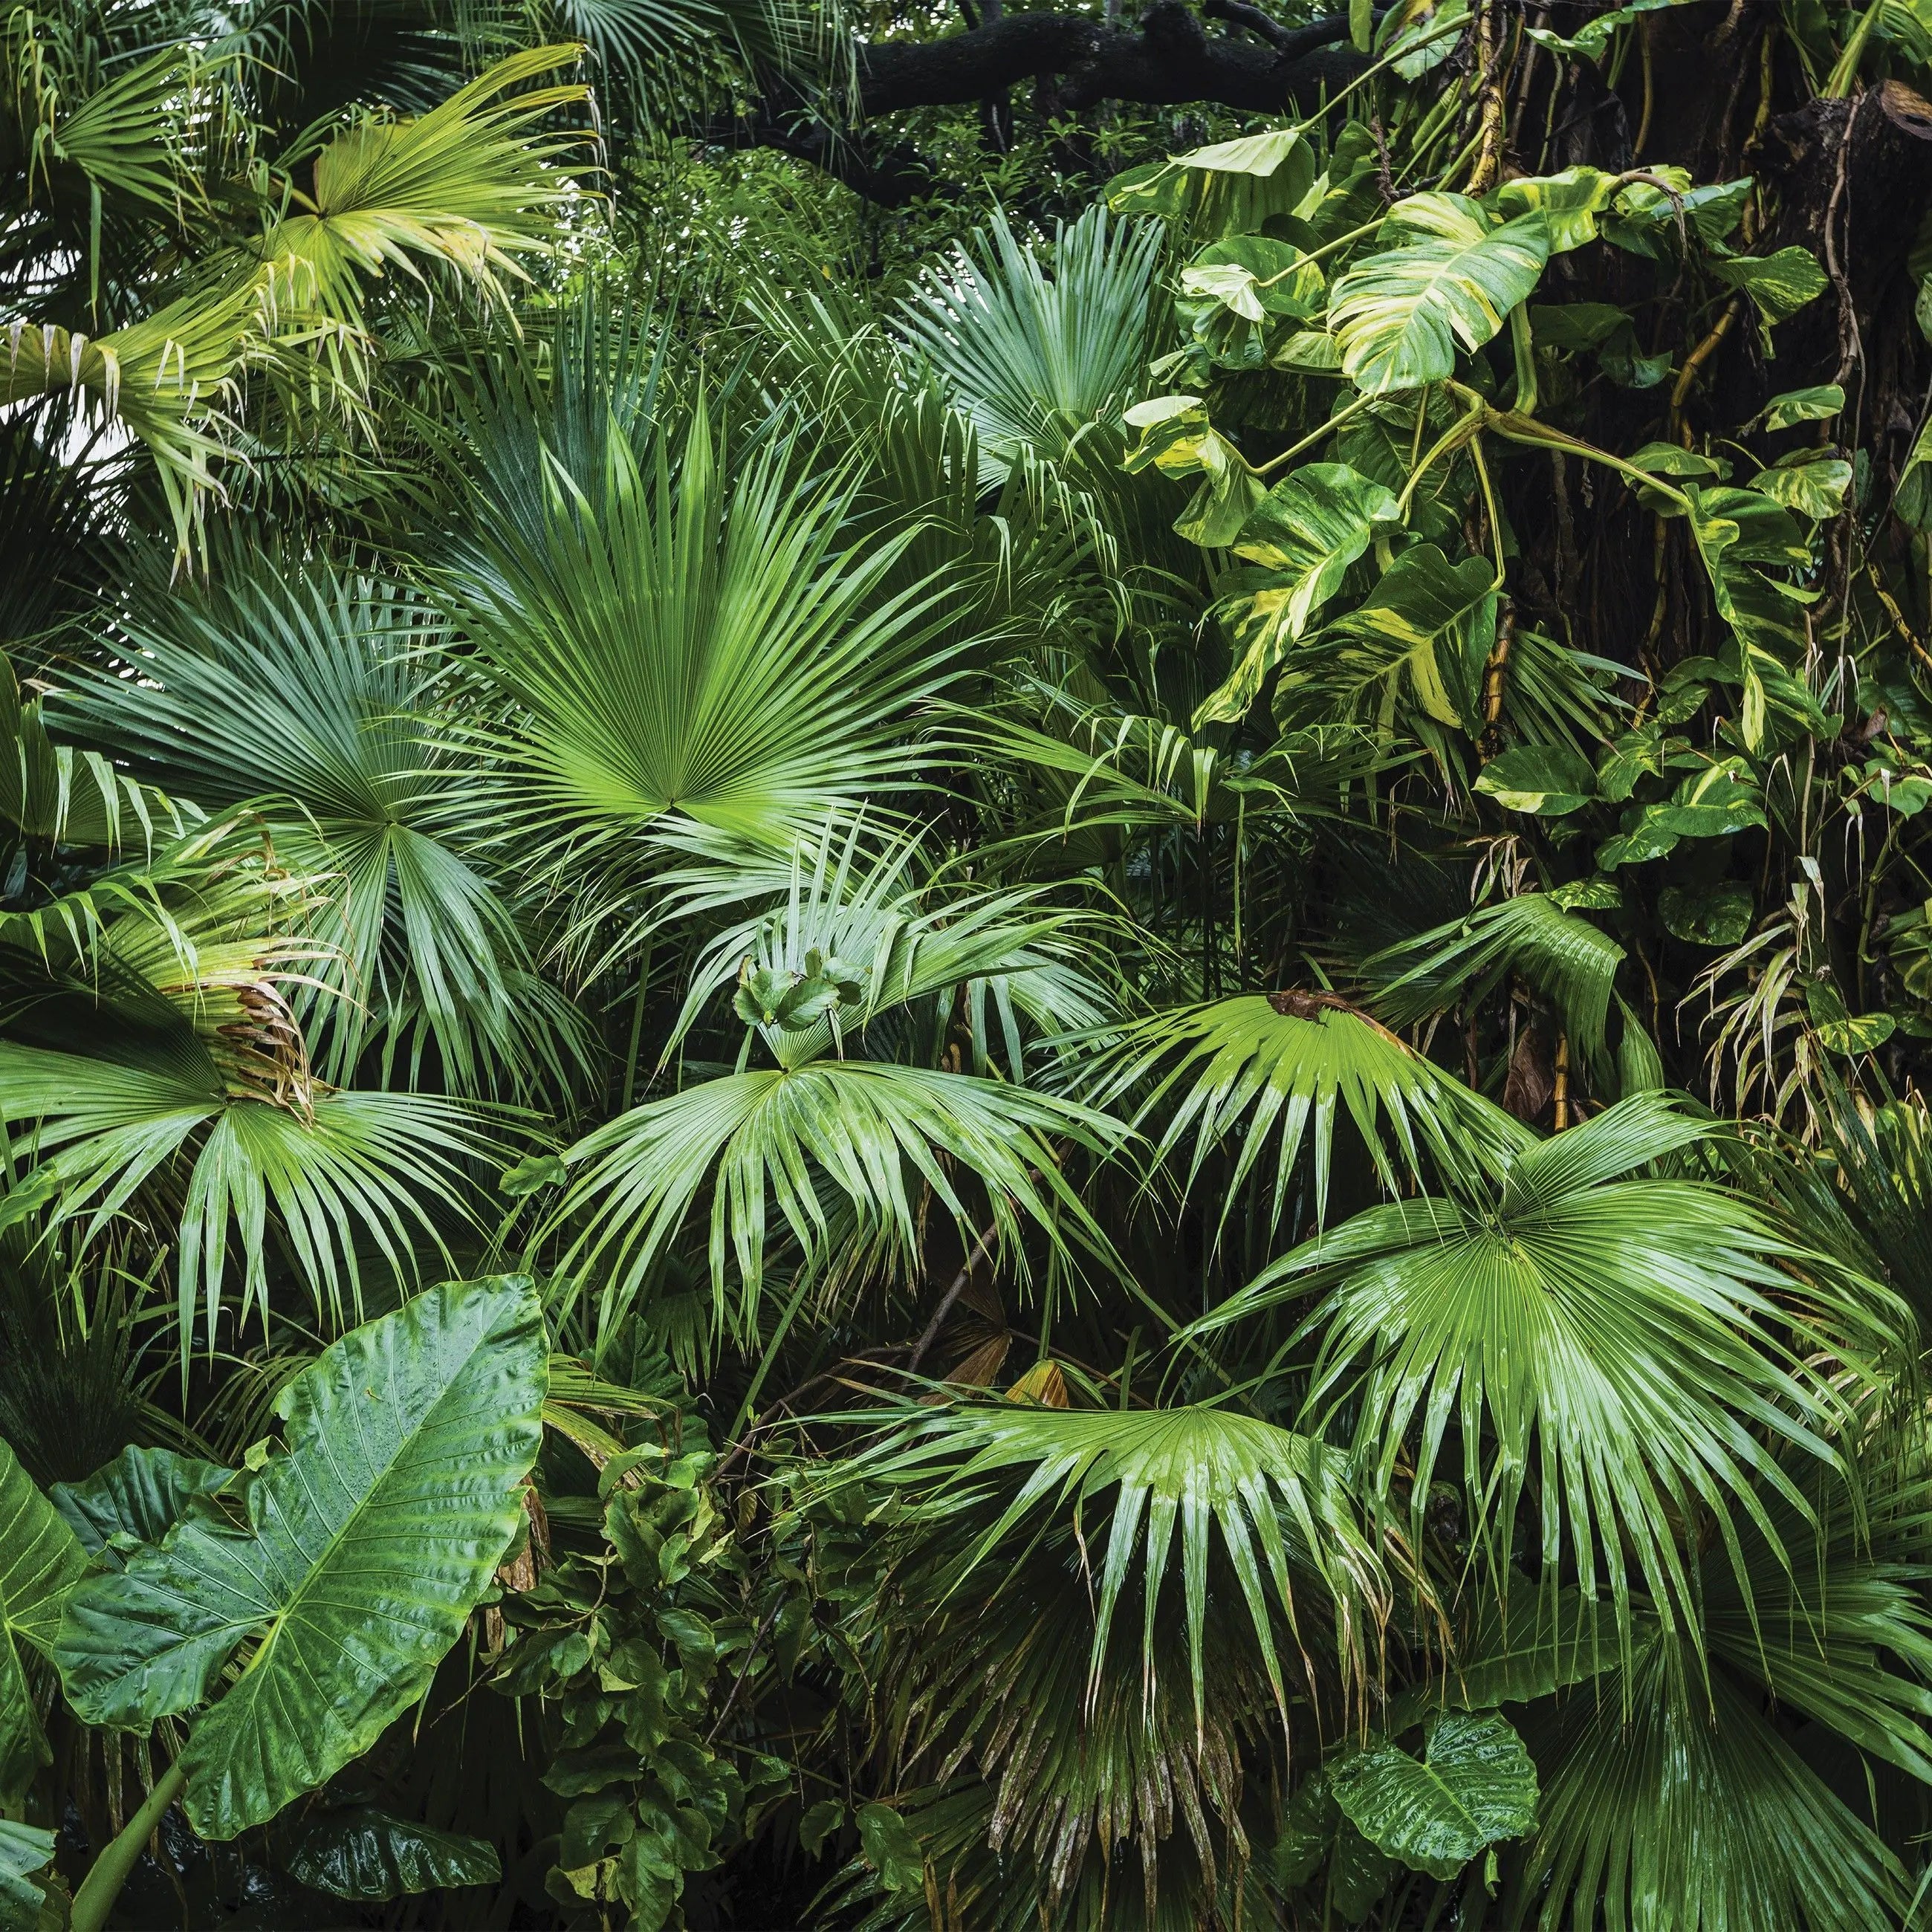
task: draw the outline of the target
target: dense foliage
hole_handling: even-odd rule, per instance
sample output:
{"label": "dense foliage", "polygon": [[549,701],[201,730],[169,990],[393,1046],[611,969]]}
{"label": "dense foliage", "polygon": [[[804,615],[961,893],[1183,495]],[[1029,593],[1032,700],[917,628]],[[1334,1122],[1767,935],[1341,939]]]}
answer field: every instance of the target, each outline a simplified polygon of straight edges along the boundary
{"label": "dense foliage", "polygon": [[1406,0],[1307,21],[1232,0],[1104,12],[838,9],[791,0],[56,2],[0,18],[0,1932],[158,1927],[1518,1928],[1869,1932],[1922,1923],[1932,1892],[1932,1485],[1919,1324],[1932,1311],[1932,14],[1918,0]]}

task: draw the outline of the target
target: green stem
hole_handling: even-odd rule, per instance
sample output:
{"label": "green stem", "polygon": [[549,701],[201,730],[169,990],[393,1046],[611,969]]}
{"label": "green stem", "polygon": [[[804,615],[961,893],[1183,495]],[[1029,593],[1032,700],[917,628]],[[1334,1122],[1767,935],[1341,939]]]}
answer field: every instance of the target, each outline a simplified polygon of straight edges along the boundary
{"label": "green stem", "polygon": [[1315,430],[1271,459],[1258,465],[1251,466],[1256,476],[1266,476],[1323,438],[1366,406],[1371,398],[1365,395],[1326,420]]}
{"label": "green stem", "polygon": [[1854,89],[1864,50],[1885,0],[1873,0],[1873,3],[1864,12],[1827,80],[1820,98],[1831,99],[1846,98]]}
{"label": "green stem", "polygon": [[185,1786],[188,1774],[182,1759],[177,1759],[155,1784],[142,1807],[98,1856],[74,1896],[70,1924],[70,1932],[103,1932],[114,1904],[164,1814]]}

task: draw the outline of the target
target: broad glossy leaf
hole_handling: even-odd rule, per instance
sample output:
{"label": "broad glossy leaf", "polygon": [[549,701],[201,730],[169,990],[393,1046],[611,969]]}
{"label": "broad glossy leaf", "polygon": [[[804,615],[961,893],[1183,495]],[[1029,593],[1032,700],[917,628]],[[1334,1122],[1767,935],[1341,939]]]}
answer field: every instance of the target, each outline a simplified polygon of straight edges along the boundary
{"label": "broad glossy leaf", "polygon": [[111,1546],[118,1554],[136,1544],[159,1543],[194,1498],[220,1490],[234,1477],[232,1469],[164,1448],[130,1445],[118,1457],[80,1483],[55,1484],[50,1498],[91,1556],[98,1557]]}
{"label": "broad glossy leaf", "polygon": [[1748,294],[1757,306],[1767,324],[1780,323],[1824,292],[1828,284],[1825,272],[1809,250],[1794,244],[1765,257],[1742,256],[1714,260],[1709,266],[1719,278]]}
{"label": "broad glossy leaf", "polygon": [[1378,394],[1445,380],[1455,373],[1457,345],[1474,350],[1498,334],[1510,310],[1533,292],[1548,260],[1550,238],[1541,216],[1525,216],[1495,228],[1477,205],[1459,196],[1431,192],[1397,204],[1384,226],[1383,235],[1405,244],[1358,262],[1334,284],[1329,309],[1329,329],[1341,343],[1344,372],[1364,392]]}
{"label": "broad glossy leaf", "polygon": [[496,1847],[486,1840],[435,1829],[370,1806],[322,1813],[305,1826],[286,1856],[286,1869],[298,1882],[334,1896],[354,1900],[382,1900],[448,1888],[495,1884],[502,1875]]}
{"label": "broad glossy leaf", "polygon": [[925,1887],[925,1860],[918,1841],[898,1811],[877,1802],[860,1807],[856,1817],[864,1856],[890,1890],[897,1892],[919,1892]]}
{"label": "broad glossy leaf", "polygon": [[1412,1868],[1446,1880],[1486,1846],[1526,1834],[1534,1822],[1538,1789],[1534,1768],[1516,1730],[1498,1712],[1442,1713],[1428,1726],[1425,1756],[1420,1760],[1385,1738],[1343,1757],[1328,1768],[1328,1784],[1343,1812],[1371,1842]]}
{"label": "broad glossy leaf", "polygon": [[1642,14],[1663,6],[1681,3],[1681,0],[1630,0],[1630,3],[1609,10],[1585,22],[1574,34],[1567,36],[1550,28],[1532,26],[1526,29],[1530,38],[1563,58],[1601,60],[1618,31]]}
{"label": "broad glossy leaf", "polygon": [[1258,323],[1271,316],[1304,317],[1321,311],[1327,287],[1322,268],[1291,244],[1262,236],[1243,236],[1210,244],[1198,253],[1180,275],[1184,292],[1210,297],[1244,320]]}
{"label": "broad glossy leaf", "polygon": [[1230,544],[1264,494],[1265,486],[1233,444],[1214,428],[1198,397],[1178,394],[1151,399],[1126,410],[1124,420],[1128,428],[1140,431],[1139,442],[1128,453],[1123,465],[1130,473],[1150,466],[1171,476],[1200,474],[1203,479],[1194,496],[1175,522],[1174,530],[1189,541],[1210,548]]}
{"label": "broad glossy leaf", "polygon": [[1494,640],[1497,604],[1493,567],[1486,558],[1466,556],[1453,566],[1436,544],[1424,542],[1401,554],[1359,605],[1334,620],[1330,634],[1341,640],[1331,662],[1317,661],[1307,666],[1310,688],[1353,686],[1364,692],[1403,676],[1424,711],[1438,722],[1460,726],[1479,695],[1481,667]]}
{"label": "broad glossy leaf", "polygon": [[1578,810],[1594,796],[1597,774],[1588,760],[1568,746],[1528,744],[1504,751],[1486,764],[1475,782],[1475,790],[1492,796],[1507,809],[1534,814],[1559,816]]}
{"label": "broad glossy leaf", "polygon": [[1289,128],[1216,143],[1128,171],[1108,184],[1107,206],[1119,214],[1154,214],[1182,219],[1198,235],[1255,232],[1270,215],[1288,215],[1301,203],[1315,182],[1316,164],[1313,148],[1300,131]]}
{"label": "broad glossy leaf", "polygon": [[1318,609],[1340,590],[1349,567],[1368,548],[1376,524],[1394,521],[1399,512],[1394,494],[1342,464],[1313,464],[1294,471],[1274,487],[1247,517],[1232,543],[1236,554],[1265,570],[1237,625],[1245,650],[1231,677],[1196,710],[1194,724],[1234,722],[1244,716],[1290,644],[1304,634]]}
{"label": "broad glossy leaf", "polygon": [[1843,387],[1834,382],[1784,392],[1772,398],[1763,413],[1763,427],[1767,432],[1776,432],[1804,422],[1826,420],[1841,412],[1846,400]]}
{"label": "broad glossy leaf", "polygon": [[1853,476],[1852,465],[1828,447],[1794,452],[1753,478],[1751,487],[1792,512],[1815,521],[1827,520],[1842,512]]}
{"label": "broad glossy leaf", "polygon": [[1666,886],[1659,896],[1658,915],[1666,930],[1678,938],[1694,944],[1726,946],[1737,944],[1748,931],[1754,909],[1754,898],[1750,886],[1738,882],[1724,882],[1704,886]]}
{"label": "broad glossy leaf", "polygon": [[1542,214],[1548,229],[1551,254],[1566,252],[1594,241],[1598,233],[1597,216],[1609,206],[1621,184],[1617,177],[1586,165],[1578,165],[1549,176],[1517,178],[1505,182],[1497,191],[1494,206],[1505,220],[1530,214]]}
{"label": "broad glossy leaf", "polygon": [[190,1510],[159,1545],[136,1552],[124,1572],[90,1576],[69,1600],[56,1652],[70,1702],[89,1722],[139,1726],[205,1700],[238,1644],[255,1643],[244,1671],[194,1728],[182,1760],[190,1773],[183,1807],[201,1836],[222,1839],[265,1820],[370,1746],[385,1725],[420,1694],[464,1623],[522,1519],[517,1490],[539,1446],[548,1357],[538,1301],[524,1278],[494,1277],[427,1291],[394,1314],[351,1331],[286,1384],[277,1401],[286,1446],[235,1484],[237,1521],[205,1504]]}
{"label": "broad glossy leaf", "polygon": [[10,1803],[46,1758],[46,1747],[22,1666],[27,1649],[51,1658],[66,1597],[86,1572],[86,1556],[70,1528],[26,1473],[10,1446],[0,1439],[0,1802]]}
{"label": "broad glossy leaf", "polygon": [[56,1849],[55,1834],[50,1831],[8,1819],[0,1819],[0,1932],[38,1932],[45,1891],[34,1876],[52,1864]]}

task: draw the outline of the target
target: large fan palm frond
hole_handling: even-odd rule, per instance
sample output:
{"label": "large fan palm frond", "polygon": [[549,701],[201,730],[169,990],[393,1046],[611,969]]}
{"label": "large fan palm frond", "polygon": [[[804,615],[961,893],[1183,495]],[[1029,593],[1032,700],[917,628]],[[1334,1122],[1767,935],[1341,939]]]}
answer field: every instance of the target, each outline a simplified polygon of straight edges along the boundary
{"label": "large fan palm frond", "polygon": [[[1117,1144],[1120,1130],[1106,1117],[1030,1090],[925,1067],[824,1058],[797,1066],[747,1071],[704,1082],[630,1109],[584,1138],[564,1157],[579,1170],[557,1212],[557,1222],[578,1226],[564,1265],[608,1270],[607,1311],[626,1306],[709,1193],[708,1256],[716,1319],[749,1330],[762,1286],[772,1207],[808,1273],[838,1286],[854,1274],[910,1279],[922,1250],[922,1190],[955,1220],[963,1245],[974,1242],[968,1175],[984,1190],[997,1252],[1011,1272],[1025,1271],[1024,1228],[1039,1230],[1056,1263],[1071,1260],[1076,1247],[1106,1258],[1107,1242],[1060,1171],[1057,1141],[1102,1154]],[[740,1285],[735,1312],[728,1296],[734,1268]]]}
{"label": "large fan palm frond", "polygon": [[296,1001],[312,1055],[325,1078],[345,1082],[370,1045],[408,1062],[413,1084],[426,1041],[434,1046],[441,1078],[457,1092],[516,1088],[539,1067],[561,1080],[578,1044],[567,1007],[536,980],[520,933],[496,890],[446,836],[438,814],[449,783],[446,761],[428,744],[439,620],[406,592],[316,558],[286,572],[274,560],[225,548],[214,581],[200,594],[147,578],[110,640],[125,674],[86,676],[58,711],[61,723],[118,754],[140,773],[219,812],[250,806],[268,826],[283,862],[314,882],[310,932],[327,949]]}
{"label": "large fan palm frond", "polygon": [[1382,952],[1362,962],[1362,973],[1378,986],[1373,1004],[1394,1024],[1408,1024],[1466,998],[1473,1002],[1511,970],[1517,971],[1557,1009],[1569,1034],[1586,1058],[1600,1063],[1606,1055],[1608,1012],[1624,949],[1584,916],[1564,910],[1543,893],[1522,893]]}
{"label": "large fan palm frond", "polygon": [[1050,272],[1042,250],[1016,236],[1002,212],[958,258],[950,274],[932,279],[902,306],[898,326],[940,376],[950,396],[978,430],[982,486],[995,488],[1024,453],[1060,460],[1097,425],[1114,429],[1144,378],[1153,339],[1154,275],[1163,235],[1159,224],[1112,223],[1099,205],[1055,233]]}
{"label": "large fan palm frond", "polygon": [[283,164],[308,164],[311,192],[296,191],[290,209],[269,228],[258,249],[304,308],[353,326],[362,319],[365,280],[394,270],[419,281],[426,267],[445,267],[495,301],[505,298],[504,278],[525,276],[516,258],[547,247],[556,232],[556,210],[572,190],[557,164],[587,137],[537,131],[561,107],[582,102],[585,90],[568,82],[532,88],[526,83],[576,62],[580,50],[562,45],[524,50],[506,58],[420,116],[401,118],[364,115],[320,143],[304,137]]}
{"label": "large fan palm frond", "polygon": [[503,782],[465,812],[501,844],[514,843],[526,866],[578,892],[587,920],[619,906],[653,868],[646,832],[673,813],[766,842],[818,824],[828,807],[916,780],[929,758],[916,731],[920,705],[946,687],[955,666],[931,641],[941,618],[942,586],[878,598],[892,547],[859,554],[841,536],[850,487],[799,479],[790,445],[766,442],[727,477],[706,416],[698,412],[674,458],[662,442],[648,472],[624,440],[614,440],[593,493],[555,492],[540,536],[512,513],[479,506],[480,526],[444,575],[445,598],[473,645],[475,668],[505,706],[505,724],[484,741],[501,763]]}
{"label": "large fan palm frond", "polygon": [[77,1220],[88,1244],[125,1212],[168,1228],[176,1246],[179,1339],[184,1364],[199,1310],[213,1346],[232,1248],[242,1264],[242,1312],[266,1306],[272,1238],[332,1323],[362,1306],[360,1253],[380,1253],[389,1274],[410,1276],[424,1246],[444,1253],[442,1227],[468,1215],[467,1162],[501,1159],[495,1138],[470,1109],[427,1096],[334,1091],[312,1081],[284,988],[314,948],[260,934],[264,896],[232,874],[203,907],[164,905],[154,916],[130,893],[93,934],[83,956],[44,959],[16,950],[9,961],[10,998],[0,1014],[0,1123],[12,1132],[7,1158],[26,1178],[7,1195],[0,1226],[46,1209],[48,1232]]}
{"label": "large fan palm frond", "polygon": [[1900,1866],[1873,1828],[1823,1781],[1766,1709],[1760,1695],[1721,1671],[1712,1673],[1708,1698],[1694,1688],[1700,1666],[1660,1630],[1639,1646],[1622,1690],[1580,1690],[1527,1726],[1544,1783],[1539,1823],[1510,1902],[1527,1922],[1555,1932],[1585,1917],[1612,1932],[1636,1932],[1660,1923],[1730,1928],[1732,1932],[1889,1932],[1909,1896]]}
{"label": "large fan palm frond", "polygon": [[[1158,1606],[1173,1564],[1177,1528],[1188,1681],[1196,1722],[1204,1711],[1207,1664],[1203,1640],[1210,1589],[1210,1547],[1232,1576],[1274,1698],[1285,1707],[1288,1685],[1279,1640],[1285,1634],[1303,1666],[1319,1650],[1346,1679],[1364,1680],[1390,1602],[1388,1576],[1352,1492],[1344,1458],[1318,1442],[1238,1411],[1198,1406],[1095,1412],[1016,1403],[916,1412],[833,1472],[834,1484],[862,1478],[904,1492],[920,1526],[970,1537],[947,1568],[944,1591],[954,1594],[983,1565],[1010,1561],[1009,1543],[1040,1533],[1042,1523],[1087,1517],[1111,1491],[1104,1553],[1094,1528],[1082,1531],[1100,1568],[1088,1662],[1090,1699],[1109,1661],[1109,1634],[1136,1570],[1142,1601],[1138,1660],[1143,1677],[1151,1677],[1163,1617]],[[968,1504],[988,1504],[990,1523],[965,1515]],[[1308,1598],[1322,1621],[1304,1624]]]}
{"label": "large fan palm frond", "polygon": [[[1500,1576],[1526,1492],[1540,1516],[1537,1551],[1549,1574],[1568,1563],[1587,1597],[1607,1588],[1627,1646],[1634,1587],[1648,1592],[1670,1628],[1695,1630],[1700,1612],[1677,1526],[1708,1520],[1742,1570],[1738,1522],[1776,1535],[1759,1490],[1801,1502],[1778,1450],[1833,1462],[1832,1438],[1850,1420],[1844,1400],[1806,1359],[1815,1346],[1869,1349],[1896,1307],[1874,1285],[1844,1287],[1829,1267],[1802,1256],[1746,1201],[1708,1182],[1622,1177],[1687,1146],[1707,1131],[1657,1095],[1640,1095],[1516,1156],[1485,1202],[1422,1198],[1374,1208],[1292,1251],[1196,1326],[1211,1332],[1274,1304],[1327,1291],[1303,1330],[1320,1342],[1311,1412],[1347,1412],[1364,1476],[1386,1504],[1405,1492],[1420,1513],[1439,1458],[1460,1452],[1466,1495],[1484,1499],[1478,1543]],[[1779,1264],[1803,1266],[1804,1283]]]}
{"label": "large fan palm frond", "polygon": [[1311,1220],[1325,1218],[1336,1119],[1345,1114],[1383,1185],[1394,1192],[1401,1186],[1390,1147],[1412,1173],[1426,1165],[1466,1181],[1501,1166],[1531,1143],[1528,1130],[1422,1056],[1381,1024],[1334,995],[1291,991],[1231,998],[1157,1015],[1130,1028],[1096,1057],[1082,1075],[1082,1096],[1102,1108],[1138,1094],[1132,1125],[1154,1134],[1155,1158],[1165,1161],[1188,1144],[1184,1187],[1192,1190],[1216,1148],[1238,1142],[1233,1169],[1221,1186],[1222,1225],[1271,1147],[1275,1150],[1268,1225],[1279,1225],[1305,1143],[1312,1152]]}

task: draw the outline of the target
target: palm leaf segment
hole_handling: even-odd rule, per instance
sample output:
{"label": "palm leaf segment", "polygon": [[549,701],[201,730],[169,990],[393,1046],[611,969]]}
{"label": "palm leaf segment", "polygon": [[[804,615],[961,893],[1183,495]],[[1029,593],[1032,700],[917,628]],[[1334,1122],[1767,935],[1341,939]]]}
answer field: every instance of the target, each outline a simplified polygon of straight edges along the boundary
{"label": "palm leaf segment", "polygon": [[[1586,918],[1562,909],[1545,894],[1522,893],[1384,951],[1363,962],[1364,975],[1379,982],[1373,1004],[1394,1024],[1410,1024],[1460,1000],[1478,1001],[1510,970],[1517,971],[1556,1008],[1568,1034],[1588,1060],[1600,1064],[1607,1054],[1607,1017],[1624,950]],[[1635,1022],[1625,1007],[1626,1027]]]}
{"label": "palm leaf segment", "polygon": [[61,710],[62,723],[111,749],[146,775],[216,811],[249,806],[266,822],[281,861],[316,881],[308,929],[322,948],[294,1004],[323,1076],[344,1083],[372,1040],[388,1054],[434,1042],[446,1084],[458,1092],[516,1081],[532,1060],[561,1074],[570,1036],[559,1003],[537,992],[525,946],[506,904],[444,834],[439,811],[450,785],[443,759],[429,747],[424,664],[443,628],[428,610],[394,587],[315,561],[290,574],[274,562],[224,554],[215,584],[200,596],[152,579],[141,586],[114,644],[141,681],[103,674],[86,678]]}
{"label": "palm leaf segment", "polygon": [[999,1514],[952,1567],[950,1588],[956,1592],[1013,1533],[1041,1513],[1078,1512],[1110,1490],[1115,1491],[1094,1607],[1089,1696],[1106,1665],[1110,1634],[1132,1570],[1140,1568],[1142,1599],[1141,1655],[1144,1676],[1153,1674],[1161,1592],[1171,1571],[1177,1526],[1191,1688],[1197,1724],[1202,1712],[1212,1544],[1232,1572],[1276,1700],[1286,1696],[1275,1630],[1278,1615],[1305,1658],[1313,1635],[1301,1632],[1293,1579],[1312,1584],[1331,1618],[1336,1654],[1358,1672],[1388,1608],[1388,1576],[1358,1516],[1341,1456],[1311,1439],[1235,1411],[1204,1408],[1091,1412],[1012,1405],[922,1413],[845,1465],[840,1480],[854,1476],[918,1490],[918,1521],[941,1526],[970,1499],[995,1498]]}
{"label": "palm leaf segment", "polygon": [[1444,1073],[1378,1024],[1334,996],[1294,992],[1249,995],[1158,1016],[1132,1028],[1100,1056],[1083,1090],[1092,1104],[1106,1108],[1136,1089],[1146,1089],[1132,1122],[1138,1130],[1167,1112],[1154,1151],[1164,1161],[1191,1139],[1184,1184],[1191,1189],[1215,1149],[1238,1136],[1240,1148],[1223,1192],[1222,1221],[1272,1144],[1276,1149],[1270,1220],[1279,1223],[1304,1142],[1312,1149],[1313,1217],[1325,1214],[1336,1120],[1346,1114],[1390,1192],[1400,1185],[1389,1143],[1414,1171],[1426,1155],[1438,1170],[1466,1178],[1498,1166],[1528,1142],[1518,1124]]}
{"label": "palm leaf segment", "polygon": [[1761,1492],[1799,1501],[1780,1452],[1832,1461],[1832,1437],[1846,1420],[1840,1400],[1802,1357],[1830,1329],[1840,1347],[1874,1346],[1872,1289],[1845,1290],[1814,1257],[1803,1288],[1779,1264],[1802,1258],[1754,1208],[1729,1192],[1700,1181],[1618,1178],[1690,1144],[1707,1130],[1646,1094],[1516,1156],[1486,1205],[1424,1198],[1373,1208],[1293,1251],[1196,1325],[1198,1334],[1220,1330],[1272,1305],[1328,1291],[1302,1331],[1320,1338],[1311,1411],[1352,1415],[1354,1455],[1385,1507],[1400,1488],[1408,1496],[1414,1536],[1439,1456],[1460,1437],[1466,1495],[1482,1499],[1480,1544],[1499,1575],[1525,1492],[1533,1486],[1546,1574],[1567,1561],[1587,1598],[1607,1586],[1628,1647],[1633,1583],[1647,1591],[1669,1625],[1695,1630],[1700,1615],[1677,1526],[1707,1520],[1739,1564],[1737,1518],[1772,1534]]}

